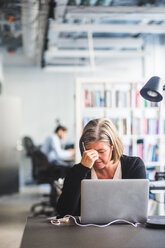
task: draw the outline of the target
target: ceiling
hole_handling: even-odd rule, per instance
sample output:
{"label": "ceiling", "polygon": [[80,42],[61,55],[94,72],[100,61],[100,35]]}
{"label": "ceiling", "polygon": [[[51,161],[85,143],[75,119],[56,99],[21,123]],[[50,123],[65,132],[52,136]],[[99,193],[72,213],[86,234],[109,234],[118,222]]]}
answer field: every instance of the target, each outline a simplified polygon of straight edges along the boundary
{"label": "ceiling", "polygon": [[15,52],[18,48],[23,46],[24,54],[34,63],[40,65],[44,68],[51,68],[59,70],[72,70],[75,66],[81,70],[87,69],[95,70],[103,61],[107,61],[113,58],[128,57],[141,57],[145,56],[145,37],[149,35],[159,35],[164,33],[165,25],[165,1],[152,0],[148,1],[128,0],[88,0],[84,1],[78,0],[59,0],[54,1],[43,0],[5,1],[0,1],[0,41],[1,45],[5,46],[9,52]]}
{"label": "ceiling", "polygon": [[145,55],[145,37],[148,35],[158,35],[164,33],[165,23],[165,8],[162,1],[80,1],[86,3],[80,5],[76,4],[77,1],[70,1],[68,5],[65,0],[57,3],[54,13],[54,18],[49,18],[46,49],[44,52],[43,57],[42,66],[50,69],[57,70],[64,69],[71,70],[76,67],[80,70],[89,69],[94,71],[98,67],[110,61],[114,58],[129,58],[138,57],[143,58]]}

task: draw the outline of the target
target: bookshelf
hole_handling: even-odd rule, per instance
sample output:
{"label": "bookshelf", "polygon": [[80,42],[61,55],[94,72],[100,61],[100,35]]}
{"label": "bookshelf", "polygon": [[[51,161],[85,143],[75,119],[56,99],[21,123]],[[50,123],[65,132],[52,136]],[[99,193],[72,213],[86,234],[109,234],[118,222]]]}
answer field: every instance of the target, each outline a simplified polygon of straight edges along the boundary
{"label": "bookshelf", "polygon": [[155,171],[164,171],[165,161],[165,157],[164,153],[165,147],[165,114],[163,110],[165,107],[165,102],[157,103],[153,103],[143,99],[140,95],[139,91],[145,82],[144,80],[126,80],[128,81],[111,80],[103,78],[77,78],[75,84],[75,108],[76,142],[76,162],[80,162],[79,141],[83,128],[89,120],[96,118],[105,117],[110,119],[114,123],[123,142],[124,146],[124,153],[128,155],[140,156],[143,160],[149,173],[149,178],[153,180]]}
{"label": "bookshelf", "polygon": [[[120,137],[124,145],[124,154],[129,155],[138,156],[142,158],[145,164],[147,173],[147,177],[152,181],[155,177],[155,172],[158,171],[164,172],[165,166],[165,109],[165,94],[162,102],[158,103],[149,102],[141,97],[139,91],[146,81],[145,79],[135,80],[124,80],[120,81],[115,79],[101,78],[77,78],[75,82],[75,126],[76,130],[75,149],[75,159],[76,163],[79,163],[81,159],[79,148],[79,141],[83,128],[90,119],[105,117],[110,119],[115,125],[118,131]],[[164,203],[164,191],[160,191],[156,193],[156,198],[159,203],[158,206],[158,214],[163,215],[165,214]]]}

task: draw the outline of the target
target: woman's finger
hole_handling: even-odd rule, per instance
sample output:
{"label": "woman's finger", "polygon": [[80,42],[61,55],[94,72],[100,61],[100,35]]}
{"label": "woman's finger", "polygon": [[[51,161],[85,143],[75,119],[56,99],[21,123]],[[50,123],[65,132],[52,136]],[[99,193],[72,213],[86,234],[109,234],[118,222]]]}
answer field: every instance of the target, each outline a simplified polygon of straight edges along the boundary
{"label": "woman's finger", "polygon": [[96,159],[97,161],[98,157],[98,152],[95,150],[86,150],[88,151],[84,151],[81,162],[81,164],[89,168],[91,168],[93,165]]}

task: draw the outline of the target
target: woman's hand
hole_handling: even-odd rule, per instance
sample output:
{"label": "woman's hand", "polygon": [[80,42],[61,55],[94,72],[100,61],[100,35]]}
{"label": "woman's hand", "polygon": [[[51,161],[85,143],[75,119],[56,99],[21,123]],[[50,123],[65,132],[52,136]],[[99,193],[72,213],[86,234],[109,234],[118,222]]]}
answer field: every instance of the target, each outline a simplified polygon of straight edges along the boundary
{"label": "woman's hand", "polygon": [[84,151],[82,156],[81,163],[81,164],[85,166],[85,167],[92,168],[93,165],[95,161],[99,158],[98,153],[96,150],[92,149]]}

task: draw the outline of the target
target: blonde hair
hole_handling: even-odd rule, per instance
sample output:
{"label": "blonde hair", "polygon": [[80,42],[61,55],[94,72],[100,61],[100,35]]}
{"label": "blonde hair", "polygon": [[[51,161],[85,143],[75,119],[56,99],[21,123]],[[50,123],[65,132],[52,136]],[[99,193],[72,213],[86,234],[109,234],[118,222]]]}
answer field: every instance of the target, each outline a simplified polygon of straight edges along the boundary
{"label": "blonde hair", "polygon": [[101,141],[106,143],[111,146],[113,146],[112,159],[113,161],[114,159],[114,163],[118,161],[123,154],[123,144],[113,123],[109,119],[103,118],[99,118],[101,119],[94,119],[88,122],[84,129],[81,137],[79,142],[79,146],[81,154],[83,153],[83,142],[85,146],[86,145],[97,141]]}

